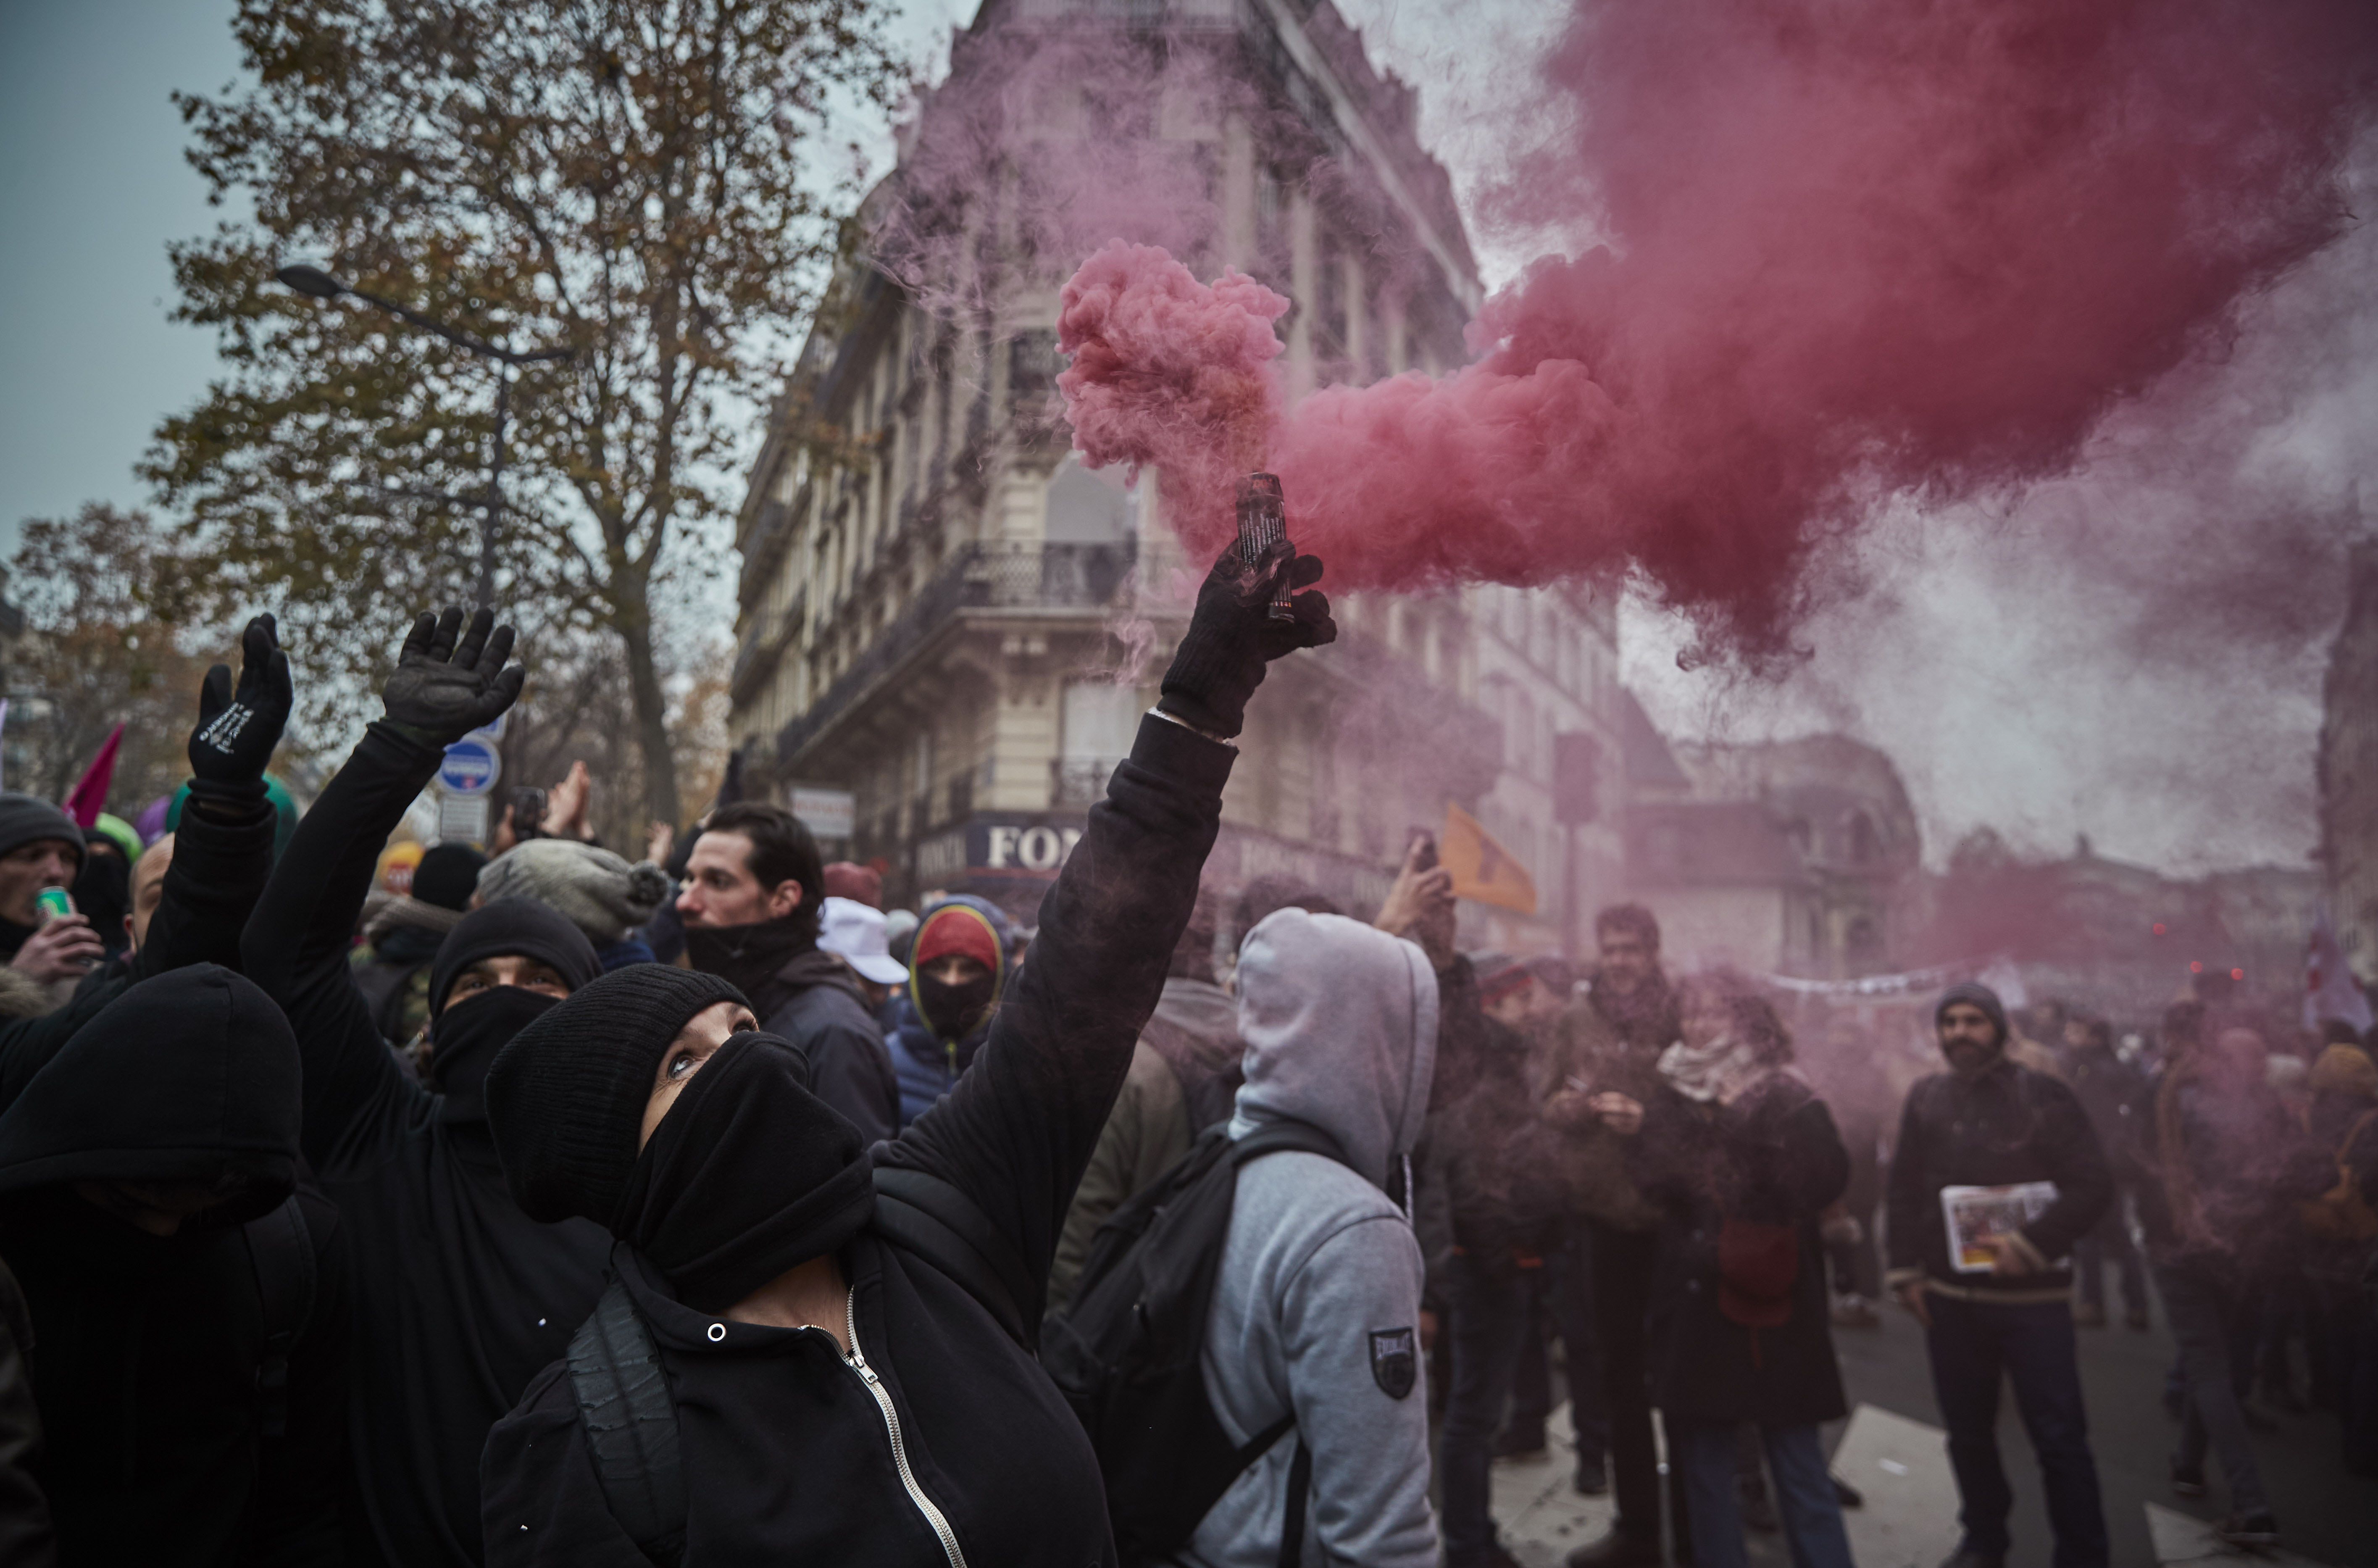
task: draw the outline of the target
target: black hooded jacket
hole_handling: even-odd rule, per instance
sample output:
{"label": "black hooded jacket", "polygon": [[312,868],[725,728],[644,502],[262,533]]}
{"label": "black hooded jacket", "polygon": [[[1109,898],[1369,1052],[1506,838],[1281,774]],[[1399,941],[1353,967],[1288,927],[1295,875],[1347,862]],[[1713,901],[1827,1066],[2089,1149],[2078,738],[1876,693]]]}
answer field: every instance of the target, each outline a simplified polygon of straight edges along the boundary
{"label": "black hooded jacket", "polygon": [[[305,1063],[303,1148],[345,1219],[355,1323],[351,1430],[354,1493],[349,1503],[349,1561],[428,1568],[480,1562],[478,1460],[486,1431],[566,1344],[598,1296],[609,1239],[594,1224],[541,1225],[522,1215],[507,1191],[477,1090],[488,1059],[546,1001],[509,986],[457,1004],[433,1022],[432,1088],[418,1081],[383,1044],[354,980],[345,950],[384,840],[438,765],[439,753],[375,723],[300,826],[251,922],[244,946],[249,972],[288,1011]],[[442,953],[438,982],[452,978]]]}
{"label": "black hooded jacket", "polygon": [[[182,969],[132,987],[89,1018],[0,1112],[0,1251],[21,1285],[32,1320],[31,1379],[43,1420],[46,1451],[33,1471],[51,1504],[63,1563],[222,1564],[338,1562],[344,1343],[330,1205],[296,1189],[299,1071],[295,1045],[279,1011],[252,984],[213,965]],[[226,1183],[226,1200],[159,1237],[98,1206],[77,1183]],[[305,1283],[272,1297],[294,1311],[276,1319],[264,1278],[278,1270]],[[296,1334],[284,1357],[266,1338],[282,1330]]]}
{"label": "black hooded jacket", "polygon": [[[618,1252],[622,1281],[660,1348],[681,1429],[689,1563],[832,1562],[988,1568],[1114,1563],[1098,1464],[1082,1428],[1036,1360],[959,1282],[869,1225],[839,1250],[863,1375],[823,1332],[732,1323],[682,1302],[658,1270],[624,1243]],[[872,1151],[878,1165],[926,1170],[968,1193],[1014,1244],[1027,1277],[1045,1280],[1064,1219],[1193,909],[1199,869],[1213,842],[1232,752],[1176,724],[1148,719],[1045,903],[1034,956],[1003,1004],[970,1071],[895,1140]],[[611,1514],[595,1475],[566,1366],[550,1367],[488,1438],[486,1523],[490,1563],[643,1568],[646,1560]],[[951,1543],[941,1540],[919,1496],[948,1522]]]}

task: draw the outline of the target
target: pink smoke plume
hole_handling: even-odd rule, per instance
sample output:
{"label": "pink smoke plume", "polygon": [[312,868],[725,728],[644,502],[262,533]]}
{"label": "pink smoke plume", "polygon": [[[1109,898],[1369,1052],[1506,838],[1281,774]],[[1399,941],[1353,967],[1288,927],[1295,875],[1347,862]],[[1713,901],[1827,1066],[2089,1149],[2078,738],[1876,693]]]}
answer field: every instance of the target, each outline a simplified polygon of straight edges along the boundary
{"label": "pink smoke plume", "polygon": [[1159,252],[1110,246],[1067,287],[1064,390],[1086,458],[1155,465],[1191,546],[1217,547],[1230,526],[1222,479],[1263,448],[1286,486],[1292,536],[1327,559],[1332,586],[1411,588],[1457,580],[1614,579],[1637,569],[1719,644],[1756,655],[1781,648],[1812,597],[1812,557],[1895,494],[1934,503],[1985,495],[2065,471],[2103,414],[2228,331],[2237,304],[2349,226],[2338,174],[2378,80],[2378,7],[2340,0],[1665,0],[1656,6],[1580,4],[1541,74],[1566,118],[1557,138],[1521,159],[1489,210],[1510,222],[1600,229],[1609,246],[1535,263],[1471,326],[1475,364],[1440,380],[1411,373],[1363,388],[1327,387],[1273,416],[1273,295],[1241,279],[1205,292]]}
{"label": "pink smoke plume", "polygon": [[1166,507],[1187,540],[1207,554],[1216,553],[1232,527],[1232,502],[1237,476],[1263,466],[1282,407],[1274,360],[1282,349],[1273,326],[1291,302],[1243,274],[1230,269],[1209,288],[1161,248],[1114,241],[1094,254],[1063,287],[1060,299],[1059,346],[1073,361],[1058,378],[1078,449],[1092,466],[1154,467],[1162,477]]}

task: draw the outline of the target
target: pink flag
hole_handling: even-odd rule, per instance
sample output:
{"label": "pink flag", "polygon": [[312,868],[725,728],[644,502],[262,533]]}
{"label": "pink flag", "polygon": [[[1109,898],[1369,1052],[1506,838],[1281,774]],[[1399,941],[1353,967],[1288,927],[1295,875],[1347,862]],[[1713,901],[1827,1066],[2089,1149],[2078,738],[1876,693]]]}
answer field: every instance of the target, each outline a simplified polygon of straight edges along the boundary
{"label": "pink flag", "polygon": [[63,808],[78,825],[87,829],[94,825],[104,808],[125,724],[119,724],[110,735],[63,804]]}

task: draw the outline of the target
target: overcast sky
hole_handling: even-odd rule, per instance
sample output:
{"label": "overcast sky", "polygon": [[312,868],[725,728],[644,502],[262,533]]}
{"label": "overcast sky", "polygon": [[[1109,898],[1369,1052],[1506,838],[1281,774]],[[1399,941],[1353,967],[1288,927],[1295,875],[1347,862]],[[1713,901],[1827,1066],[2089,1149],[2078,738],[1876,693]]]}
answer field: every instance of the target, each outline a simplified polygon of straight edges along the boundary
{"label": "overcast sky", "polygon": [[[1639,604],[1625,618],[1629,676],[1661,722],[1681,734],[1759,736],[1840,727],[1892,753],[1914,794],[1935,864],[1960,833],[1987,821],[2028,848],[2060,852],[2085,831],[2102,852],[2184,871],[2263,861],[2300,865],[2313,844],[2312,774],[2323,643],[2340,604],[2336,566],[2378,424],[2378,267],[2362,234],[2258,303],[2230,365],[2190,377],[2120,417],[2082,481],[1983,513],[1891,519],[1851,563],[1865,588],[1810,624],[1805,667],[1779,684],[1675,667],[1688,633]],[[132,470],[159,418],[199,398],[214,364],[210,336],[170,324],[166,243],[216,221],[181,155],[184,136],[169,91],[221,88],[236,69],[222,0],[0,0],[0,546],[11,545],[20,519],[66,512],[86,499],[146,502]],[[1341,0],[1378,61],[1423,88],[1423,132],[1466,194],[1490,174],[1524,105],[1524,62],[1561,13],[1550,0]],[[970,0],[919,0],[904,12],[903,38],[921,53],[972,10]],[[1507,279],[1532,253],[1530,236],[1476,235],[1489,284]]]}

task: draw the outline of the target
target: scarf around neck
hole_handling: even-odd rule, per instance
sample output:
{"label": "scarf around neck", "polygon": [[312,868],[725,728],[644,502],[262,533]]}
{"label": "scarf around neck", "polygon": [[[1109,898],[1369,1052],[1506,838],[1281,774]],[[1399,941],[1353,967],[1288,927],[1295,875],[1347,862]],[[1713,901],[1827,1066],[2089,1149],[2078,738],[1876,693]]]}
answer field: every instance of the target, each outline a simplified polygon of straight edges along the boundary
{"label": "scarf around neck", "polygon": [[1669,1046],[1656,1061],[1661,1077],[1682,1095],[1698,1103],[1729,1106],[1768,1075],[1770,1070],[1758,1059],[1754,1047],[1723,1036],[1697,1048],[1680,1040]]}
{"label": "scarf around neck", "polygon": [[760,1006],[761,994],[786,965],[800,955],[815,951],[815,933],[793,918],[724,927],[687,926],[684,930],[686,953],[691,967],[727,980]]}

